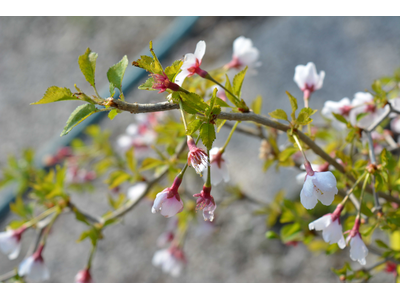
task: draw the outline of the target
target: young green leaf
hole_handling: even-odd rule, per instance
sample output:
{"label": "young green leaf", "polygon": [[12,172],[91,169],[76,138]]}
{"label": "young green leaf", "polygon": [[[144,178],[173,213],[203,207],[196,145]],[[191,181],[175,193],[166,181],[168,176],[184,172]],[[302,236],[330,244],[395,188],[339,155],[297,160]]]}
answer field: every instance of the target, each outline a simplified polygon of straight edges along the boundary
{"label": "young green leaf", "polygon": [[31,105],[44,104],[61,101],[76,100],[81,100],[70,91],[70,89],[53,86],[48,88],[44,95],[42,99],[36,102],[32,103],[31,104]]}
{"label": "young green leaf", "polygon": [[[229,92],[226,92],[226,96],[237,108],[240,104],[236,98],[232,96]],[[234,92],[229,79],[228,76],[229,75],[226,75],[226,79],[225,88],[233,93],[235,93]]]}
{"label": "young green leaf", "polygon": [[341,122],[347,125],[348,121],[345,119],[343,115],[335,113],[332,112],[332,114],[335,118],[337,120],[340,122]]}
{"label": "young green leaf", "polygon": [[285,111],[281,109],[278,109],[268,114],[272,117],[278,119],[289,121],[287,115]]}
{"label": "young green leaf", "polygon": [[187,129],[186,135],[187,133],[187,135],[191,135],[199,129],[203,122],[202,120],[197,119],[195,120],[194,120],[188,124]]}
{"label": "young green leaf", "polygon": [[80,106],[79,106],[73,111],[68,120],[61,134],[61,136],[63,136],[69,133],[72,129],[74,127],[91,115],[97,112],[97,109],[95,105],[91,104],[85,104]]}
{"label": "young green leaf", "polygon": [[179,72],[183,63],[183,61],[181,60],[176,60],[172,65],[165,68],[165,73],[170,81],[173,82],[176,76]]}
{"label": "young green leaf", "polygon": [[119,112],[118,113],[118,109],[113,109],[109,112],[108,117],[111,121],[112,120],[114,119]]}
{"label": "young green leaf", "polygon": [[215,141],[216,135],[214,125],[209,123],[205,123],[200,129],[200,136],[204,145],[207,149],[211,149],[214,139]]}
{"label": "young green leaf", "polygon": [[295,117],[295,113],[298,108],[296,97],[295,99],[287,90],[286,93],[288,95],[292,109],[292,113],[291,114],[292,120],[293,120],[297,119]]}
{"label": "young green leaf", "polygon": [[124,75],[125,72],[128,65],[128,59],[126,55],[121,59],[121,61],[114,65],[109,69],[107,73],[107,77],[110,83],[110,92],[112,89],[112,91],[116,88],[120,90],[122,93],[122,83]]}
{"label": "young green leaf", "polygon": [[86,80],[93,86],[95,86],[95,76],[96,62],[98,55],[97,53],[91,51],[88,47],[86,51],[83,55],[79,56],[78,62],[80,67],[81,71],[85,77]]}
{"label": "young green leaf", "polygon": [[262,98],[261,96],[257,96],[255,100],[252,102],[251,107],[251,108],[255,114],[259,114],[261,113],[262,105]]}
{"label": "young green leaf", "polygon": [[237,74],[235,76],[233,80],[233,86],[234,94],[240,98],[241,98],[241,90],[243,82],[244,79],[248,68],[246,65],[246,68],[241,71]]}
{"label": "young green leaf", "polygon": [[151,77],[147,79],[146,82],[139,86],[138,89],[143,90],[150,90],[152,91],[156,90],[152,88],[154,81],[155,80]]}
{"label": "young green leaf", "polygon": [[209,107],[200,96],[194,93],[185,93],[181,92],[180,95],[182,100],[183,108],[187,113],[191,114],[195,114],[200,113],[204,114],[205,112]]}

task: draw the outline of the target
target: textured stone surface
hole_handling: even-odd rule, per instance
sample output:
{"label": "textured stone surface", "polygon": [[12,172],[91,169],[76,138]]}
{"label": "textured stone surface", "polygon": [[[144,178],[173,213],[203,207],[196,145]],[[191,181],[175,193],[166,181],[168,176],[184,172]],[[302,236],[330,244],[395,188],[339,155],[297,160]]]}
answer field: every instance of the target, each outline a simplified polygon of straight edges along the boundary
{"label": "textured stone surface", "polygon": [[[174,47],[173,54],[165,60],[167,64],[189,52],[193,52],[198,40],[204,39],[208,47],[202,64],[207,70],[230,61],[232,42],[239,35],[250,37],[259,50],[262,63],[257,76],[246,79],[243,89],[244,98],[249,102],[259,94],[263,96],[263,114],[278,108],[289,110],[289,103],[285,94],[286,89],[301,99],[301,94],[293,80],[294,66],[313,61],[319,70],[325,70],[326,76],[323,88],[312,96],[311,107],[321,110],[325,100],[338,100],[368,88],[374,78],[391,73],[400,65],[400,18],[305,18],[226,18],[206,17],[200,19],[189,37]],[[89,88],[78,68],[77,58],[88,47],[99,53],[96,72],[98,86],[107,84],[106,70],[127,54],[130,61],[174,19],[169,17],[99,17],[70,18],[66,17],[0,17],[0,139],[2,143],[0,150],[0,164],[4,164],[9,153],[19,153],[24,146],[38,148],[60,133],[70,113],[78,104],[69,102],[37,106],[27,105],[40,99],[47,87],[54,85],[72,88],[74,83],[85,90]],[[183,275],[176,279],[165,275],[151,265],[151,259],[156,247],[155,242],[167,222],[163,217],[150,214],[151,202],[143,202],[125,218],[124,223],[111,227],[105,231],[105,239],[100,242],[93,266],[93,276],[96,282],[335,282],[336,278],[330,270],[349,260],[347,249],[332,257],[314,256],[302,245],[287,247],[276,241],[269,241],[264,238],[266,228],[263,218],[253,216],[254,205],[247,203],[237,203],[225,209],[218,208],[217,231],[212,235],[199,237],[193,227],[185,245],[189,263]],[[269,202],[279,189],[286,188],[289,195],[296,195],[299,189],[294,180],[295,170],[269,171],[263,174],[258,156],[259,140],[238,135],[233,137],[228,153],[232,181],[239,184],[247,194],[263,202]],[[72,215],[63,215],[57,222],[44,253],[46,261],[51,271],[52,282],[72,282],[75,275],[85,264],[90,249],[89,242],[74,243],[85,226],[75,221]],[[96,193],[72,197],[81,208],[100,214],[107,210],[105,189],[99,180]],[[121,114],[114,121],[104,120],[101,126],[109,128],[117,135],[123,132],[132,119],[131,114]],[[163,95],[136,90],[127,97],[130,102],[154,102],[164,100]],[[2,256],[0,260],[0,274],[11,270],[15,264]],[[220,145],[224,143],[228,130],[222,129],[215,144]],[[33,236],[30,232],[24,239],[24,250]],[[13,217],[9,216],[1,223],[2,229]],[[391,276],[382,276],[378,280],[391,281]],[[370,253],[367,264],[373,264],[374,257]]]}

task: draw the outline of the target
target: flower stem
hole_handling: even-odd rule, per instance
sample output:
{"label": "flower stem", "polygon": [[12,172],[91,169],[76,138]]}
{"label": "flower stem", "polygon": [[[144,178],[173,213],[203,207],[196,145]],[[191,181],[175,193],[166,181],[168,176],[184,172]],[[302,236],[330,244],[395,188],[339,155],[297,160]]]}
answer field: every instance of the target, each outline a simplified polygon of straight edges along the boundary
{"label": "flower stem", "polygon": [[207,179],[205,185],[207,187],[211,187],[211,176],[210,171],[211,167],[210,162],[210,154],[208,148],[207,150],[207,154],[208,158],[207,156],[208,161],[207,170]]}
{"label": "flower stem", "polygon": [[[307,109],[309,106],[309,98],[304,97],[304,104]],[[308,133],[311,138],[311,124],[309,123],[308,125],[307,123]]]}
{"label": "flower stem", "polygon": [[58,207],[59,206],[55,206],[45,211],[36,217],[21,226],[26,226],[24,227],[28,228],[34,225],[46,217],[53,213],[57,211]]}
{"label": "flower stem", "polygon": [[61,212],[62,211],[58,211],[52,218],[50,222],[45,229],[41,243],[39,244],[44,245],[45,245],[47,240],[48,235],[50,232],[51,228],[53,225],[55,221]]}
{"label": "flower stem", "polygon": [[89,258],[87,265],[87,266],[88,271],[91,267],[92,261],[97,247],[97,243],[96,245],[93,245],[92,248]]}
{"label": "flower stem", "polygon": [[353,186],[352,186],[350,190],[348,190],[345,197],[340,204],[343,205],[345,204],[349,197],[353,192],[355,188],[356,188],[358,184],[364,177],[365,176],[367,175],[367,172],[364,172],[356,181]]}
{"label": "flower stem", "polygon": [[294,133],[292,136],[296,142],[297,146],[298,144],[299,149],[301,152],[306,162],[308,162],[308,161],[305,154],[303,149],[298,138]]}
{"label": "flower stem", "polygon": [[369,179],[370,173],[367,173],[366,177],[365,177],[361,192],[360,197],[360,206],[358,211],[357,218],[360,218],[361,214],[361,209],[363,201],[363,198],[366,186]]}
{"label": "flower stem", "polygon": [[240,122],[241,121],[237,121],[232,128],[232,129],[224,145],[220,150],[221,154],[224,153],[225,150],[230,141],[233,134],[235,130]]}
{"label": "flower stem", "polygon": [[213,78],[207,73],[207,74],[204,78],[209,80],[213,82],[224,89],[227,92],[239,102],[240,102],[240,99],[230,91],[217,81]]}
{"label": "flower stem", "polygon": [[187,131],[187,125],[183,110],[182,100],[180,98],[179,103],[179,105],[182,118],[185,129],[186,133]]}

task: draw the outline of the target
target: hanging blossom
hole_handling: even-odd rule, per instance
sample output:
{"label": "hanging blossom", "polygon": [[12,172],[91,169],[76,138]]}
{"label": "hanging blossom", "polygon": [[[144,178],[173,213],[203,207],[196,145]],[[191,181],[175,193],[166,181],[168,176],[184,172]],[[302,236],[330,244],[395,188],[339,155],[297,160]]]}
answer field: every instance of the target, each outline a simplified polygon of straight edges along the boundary
{"label": "hanging blossom", "polygon": [[44,262],[42,255],[42,250],[43,252],[44,245],[40,245],[34,254],[25,259],[21,262],[19,266],[18,271],[19,276],[25,276],[28,280],[35,281],[44,281],[50,279],[50,273]]}
{"label": "hanging blossom", "polygon": [[183,268],[186,263],[186,259],[183,251],[181,247],[174,245],[173,244],[170,248],[157,251],[155,253],[152,260],[152,264],[156,267],[160,267],[164,273],[170,274],[174,277],[178,277],[180,275]]}
{"label": "hanging blossom", "polygon": [[161,93],[169,89],[173,91],[178,91],[180,90],[180,86],[175,83],[171,82],[163,70],[163,74],[153,74],[149,75],[153,78],[154,81],[153,82],[152,89],[159,90],[158,94],[159,93]]}
{"label": "hanging blossom", "polygon": [[307,160],[304,165],[307,173],[300,195],[301,202],[306,209],[310,209],[314,208],[318,201],[316,200],[320,200],[322,204],[329,206],[333,201],[335,196],[338,192],[336,185],[336,179],[334,175],[330,171],[324,172],[318,172],[313,170],[309,162]]}
{"label": "hanging blossom", "polygon": [[296,82],[299,88],[303,91],[305,99],[309,99],[311,93],[318,89],[322,88],[323,82],[325,76],[325,72],[321,71],[317,74],[316,68],[314,63],[310,62],[305,66],[303,65],[299,65],[295,67],[294,81]]}
{"label": "hanging blossom", "polygon": [[183,203],[178,192],[178,189],[183,179],[177,176],[174,181],[171,187],[165,189],[161,192],[157,194],[152,209],[152,213],[160,212],[160,214],[167,218],[171,217],[175,215],[183,210]]}
{"label": "hanging blossom", "polygon": [[326,101],[323,108],[321,112],[323,116],[327,118],[332,121],[332,125],[338,130],[342,130],[346,128],[345,124],[337,120],[332,113],[338,114],[343,116],[348,122],[350,120],[349,115],[352,108],[350,101],[348,98],[344,98],[338,102],[334,101]]}
{"label": "hanging blossom", "polygon": [[90,270],[88,268],[82,269],[84,270],[79,271],[75,277],[75,282],[78,283],[93,283],[92,276],[91,278]]}
{"label": "hanging blossom", "polygon": [[197,147],[195,142],[193,138],[191,136],[187,136],[187,144],[189,149],[188,158],[188,165],[190,165],[195,169],[196,173],[201,174],[201,173],[208,165],[208,157],[206,152],[200,148]]}
{"label": "hanging blossom", "polygon": [[[210,150],[209,155],[210,153],[210,166],[211,180],[211,184],[215,186],[219,184],[222,180],[226,182],[228,182],[230,179],[229,173],[227,167],[227,161],[225,155],[223,158],[223,153],[222,153],[220,148],[216,147],[215,147]],[[206,180],[207,169],[206,167],[203,171],[203,178],[205,182]]]}
{"label": "hanging blossom", "polygon": [[[382,108],[378,108],[374,102],[373,97],[370,93],[358,92],[354,96],[352,103],[353,108],[350,112],[350,121],[353,126],[357,126],[361,128],[366,128],[379,118],[382,114],[386,113],[389,108],[388,105]],[[367,113],[367,114],[357,121],[357,116],[363,113]]]}
{"label": "hanging blossom", "polygon": [[205,41],[199,41],[196,46],[195,52],[186,54],[181,68],[181,72],[177,75],[175,79],[175,83],[180,86],[182,85],[186,77],[190,77],[196,74],[204,78],[208,73],[200,68],[201,63],[206,50],[206,45]]}
{"label": "hanging blossom", "polygon": [[216,205],[213,196],[212,197],[210,193],[211,191],[211,187],[212,186],[208,187],[204,185],[202,190],[199,194],[195,194],[192,196],[197,198],[196,203],[196,210],[203,210],[203,216],[205,221],[210,221],[211,223],[214,219],[214,212],[217,206]]}
{"label": "hanging blossom", "polygon": [[361,265],[365,265],[366,263],[366,259],[365,259],[368,254],[368,250],[366,246],[361,237],[361,235],[359,231],[360,221],[359,217],[357,217],[355,221],[355,223],[352,229],[349,233],[349,235],[346,239],[346,243],[350,242],[350,258],[354,261],[358,261]]}
{"label": "hanging blossom", "polygon": [[322,231],[323,238],[325,242],[332,244],[334,243],[338,243],[338,246],[342,249],[344,249],[346,245],[343,235],[342,230],[342,226],[340,223],[340,215],[344,207],[343,205],[339,204],[335,210],[332,214],[327,214],[320,218],[310,223],[309,224],[309,229],[312,230]]}
{"label": "hanging blossom", "polygon": [[240,69],[247,66],[254,72],[254,68],[261,66],[262,62],[258,61],[259,57],[259,50],[254,47],[251,39],[241,36],[236,38],[233,44],[233,50],[232,61],[225,65],[225,68],[229,69],[233,68]]}
{"label": "hanging blossom", "polygon": [[10,260],[13,260],[17,258],[20,252],[21,248],[21,237],[23,233],[26,229],[27,228],[23,226],[16,230],[9,230],[0,233],[0,250],[6,255],[7,255]]}

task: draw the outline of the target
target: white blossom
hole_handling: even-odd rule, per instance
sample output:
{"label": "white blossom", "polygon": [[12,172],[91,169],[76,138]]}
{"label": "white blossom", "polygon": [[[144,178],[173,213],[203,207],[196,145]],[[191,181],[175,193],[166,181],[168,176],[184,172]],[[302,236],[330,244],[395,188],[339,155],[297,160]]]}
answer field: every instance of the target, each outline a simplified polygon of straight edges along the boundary
{"label": "white blossom", "polygon": [[34,254],[30,256],[22,261],[19,266],[18,272],[19,276],[25,276],[28,280],[37,282],[42,281],[48,280],[50,277],[50,273],[44,262],[43,257],[42,259],[41,255],[37,256]]}
{"label": "white blossom", "polygon": [[341,130],[345,129],[346,125],[343,123],[337,120],[332,113],[338,114],[343,116],[348,122],[349,120],[349,114],[351,110],[351,104],[349,99],[348,98],[344,98],[338,102],[334,101],[326,101],[323,108],[321,112],[323,116],[331,120],[332,120],[332,124],[336,129]]}
{"label": "white blossom", "polygon": [[354,261],[358,261],[361,265],[365,265],[366,263],[366,257],[368,254],[368,250],[359,233],[350,239],[350,258]]}
{"label": "white blossom", "polygon": [[339,217],[334,220],[332,214],[328,214],[310,223],[309,224],[309,229],[312,230],[322,231],[323,238],[325,242],[332,244],[334,243],[338,243],[338,246],[342,249],[344,249],[346,245],[345,240],[343,236],[342,230],[342,226],[339,222]]}
{"label": "white blossom", "polygon": [[156,267],[160,267],[164,273],[168,273],[174,277],[178,277],[180,275],[183,268],[185,264],[185,258],[182,250],[176,247],[172,246],[171,248],[165,249],[160,250],[155,252],[152,260],[152,264]]}
{"label": "white blossom", "polygon": [[[227,167],[228,162],[226,158],[223,154],[220,153],[220,148],[216,147],[215,147],[210,150],[209,155],[210,153],[210,166],[211,184],[215,186],[222,182],[222,181],[227,182],[230,180],[230,176]],[[207,179],[207,169],[206,167],[203,171],[203,178],[205,182]]]}
{"label": "white blossom", "polygon": [[13,260],[17,258],[20,252],[21,247],[20,236],[18,236],[14,230],[8,230],[0,233],[0,250],[6,255],[7,255],[10,260]]}
{"label": "white blossom", "polygon": [[318,201],[316,200],[320,200],[322,204],[326,205],[330,205],[333,201],[335,196],[338,192],[336,185],[336,179],[334,175],[329,171],[327,172],[316,172],[312,175],[307,175],[302,189],[300,195],[301,202],[306,209],[310,209],[314,208]]}
{"label": "white blossom", "polygon": [[[321,71],[317,74],[316,68],[314,63],[310,62],[306,65],[299,65],[295,67],[294,81],[295,81],[300,89],[305,93],[305,97],[308,98],[310,93],[321,88],[322,88],[323,82],[325,76],[325,72]],[[308,93],[306,96],[306,92]]]}
{"label": "white blossom", "polygon": [[199,41],[196,46],[196,48],[194,54],[193,53],[189,53],[185,55],[183,63],[181,67],[181,72],[177,75],[174,82],[180,86],[182,85],[186,77],[190,77],[197,73],[197,74],[202,71],[200,68],[201,63],[206,50],[206,45],[205,41]]}

